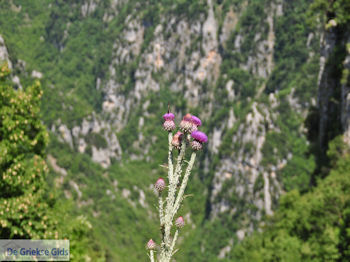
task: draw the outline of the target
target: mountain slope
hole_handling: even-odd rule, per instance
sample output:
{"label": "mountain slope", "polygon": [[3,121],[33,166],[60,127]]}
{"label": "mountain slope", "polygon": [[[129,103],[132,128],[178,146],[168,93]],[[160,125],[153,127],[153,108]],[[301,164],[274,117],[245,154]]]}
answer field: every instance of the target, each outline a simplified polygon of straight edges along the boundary
{"label": "mountain slope", "polygon": [[45,89],[43,103],[44,120],[51,132],[51,143],[48,151],[55,181],[64,196],[75,200],[77,204],[76,214],[87,214],[92,222],[96,236],[107,248],[107,260],[120,261],[132,251],[130,262],[144,257],[143,242],[156,235],[157,226],[153,195],[150,186],[158,176],[164,176],[165,172],[159,165],[166,161],[166,135],[161,129],[161,117],[169,102],[178,120],[188,111],[199,116],[203,121],[210,142],[202,154],[188,191],[195,195],[188,199],[182,212],[190,222],[185,232],[178,258],[182,261],[214,261],[227,256],[234,245],[259,227],[266,216],[272,215],[282,194],[293,189],[307,191],[318,162],[311,146],[307,119],[316,105],[321,29],[307,24],[309,1],[302,0],[290,1],[275,0],[171,1],[65,1],[10,1],[0,3],[0,31],[6,42],[15,69],[22,72],[21,82],[31,81],[31,76],[41,77]]}

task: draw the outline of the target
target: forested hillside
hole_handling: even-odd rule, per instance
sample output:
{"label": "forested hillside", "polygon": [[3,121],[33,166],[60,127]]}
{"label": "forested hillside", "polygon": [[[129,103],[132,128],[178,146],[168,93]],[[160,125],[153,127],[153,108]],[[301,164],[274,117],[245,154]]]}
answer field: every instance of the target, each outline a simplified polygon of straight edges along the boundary
{"label": "forested hillside", "polygon": [[[264,0],[197,0],[193,1],[85,0],[12,0],[0,2],[0,60],[8,64],[6,95],[16,96],[21,92],[29,92],[40,83],[43,91],[41,102],[41,132],[47,135],[41,144],[40,158],[46,162],[50,170],[40,183],[44,194],[52,194],[52,217],[62,221],[61,214],[68,216],[58,228],[61,237],[71,238],[77,261],[146,261],[145,243],[158,232],[156,198],[151,185],[167,172],[163,165],[167,160],[167,134],[162,129],[162,115],[170,108],[178,121],[188,112],[198,115],[205,123],[203,130],[208,134],[209,143],[199,155],[181,212],[187,223],[180,238],[179,252],[175,255],[176,261],[346,261],[349,257],[349,196],[350,171],[348,149],[350,142],[349,94],[350,44],[350,0]],[[16,237],[5,230],[0,221],[0,236]],[[39,90],[32,105],[39,107]],[[2,119],[1,128],[7,129],[10,125]],[[7,168],[0,166],[3,178]],[[8,99],[2,94],[2,106]],[[94,250],[86,253],[86,246]]]}

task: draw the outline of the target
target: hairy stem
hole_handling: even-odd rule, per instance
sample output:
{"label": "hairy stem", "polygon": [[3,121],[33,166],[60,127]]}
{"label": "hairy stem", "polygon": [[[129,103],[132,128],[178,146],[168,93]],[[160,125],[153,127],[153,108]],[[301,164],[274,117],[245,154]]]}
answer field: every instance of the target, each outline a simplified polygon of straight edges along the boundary
{"label": "hairy stem", "polygon": [[174,237],[172,241],[172,242],[169,252],[168,257],[169,255],[169,262],[171,258],[172,257],[174,248],[178,237],[178,230],[176,230]]}
{"label": "hairy stem", "polygon": [[164,218],[163,203],[163,199],[161,195],[159,195],[159,211],[160,225],[162,226],[164,223]]}
{"label": "hairy stem", "polygon": [[175,199],[175,195],[178,182],[182,172],[182,165],[185,154],[186,148],[186,141],[187,140],[183,139],[180,152],[177,159],[177,163],[175,168],[174,179],[174,184],[173,191],[171,191],[172,202],[171,203],[172,207],[173,207]]}
{"label": "hairy stem", "polygon": [[[175,199],[175,196],[178,180],[182,170],[182,162],[185,154],[186,148],[186,144],[185,140],[183,140],[180,152],[177,158],[177,161],[174,174],[173,166],[171,163],[172,169],[171,181],[170,179],[169,182],[169,189],[168,193],[166,210],[164,215],[165,233],[164,240],[166,248],[169,249],[170,247],[170,232],[172,224],[172,219],[171,215],[173,212],[173,207]],[[169,157],[169,162],[171,162],[171,160]]]}
{"label": "hairy stem", "polygon": [[154,251],[152,250],[150,250],[150,260],[151,262],[155,262],[154,257]]}
{"label": "hairy stem", "polygon": [[173,160],[172,150],[173,148],[171,144],[172,140],[172,135],[173,134],[169,133],[169,137],[168,168],[168,181],[169,179],[168,195],[166,199],[166,206],[163,210],[163,200],[161,196],[159,196],[159,212],[161,228],[162,237],[161,250],[158,258],[160,262],[167,262],[171,261],[172,256],[174,252],[174,248],[178,237],[178,231],[177,229],[174,236],[171,240],[171,230],[173,223],[173,219],[179,208],[183,199],[184,192],[186,188],[192,168],[194,164],[196,156],[196,154],[194,151],[192,154],[184,175],[180,188],[176,196],[177,188],[178,184],[183,171],[183,165],[186,149],[186,145],[188,138],[184,138],[181,145],[181,149],[177,157],[175,170],[173,164]]}
{"label": "hairy stem", "polygon": [[[167,214],[170,210],[169,202],[170,202],[169,196],[169,192],[171,189],[173,182],[174,169],[173,164],[173,156],[172,152],[173,148],[172,143],[173,136],[171,132],[169,132],[168,137],[168,145],[169,149],[168,152],[168,175],[169,187],[168,196],[166,200],[167,205],[166,206],[165,211],[164,213],[163,206],[163,200],[159,198],[159,211],[161,228],[162,239],[161,248],[160,259],[162,262],[164,257],[165,258],[166,251],[168,248],[170,236],[170,232],[171,224],[169,228],[168,218],[167,220]],[[161,200],[162,203],[160,203]]]}
{"label": "hairy stem", "polygon": [[180,188],[174,205],[173,211],[171,215],[171,221],[177,212],[183,199],[183,195],[187,185],[192,168],[195,161],[196,155],[196,154],[194,151],[191,155],[191,157],[185,172],[185,174]]}
{"label": "hairy stem", "polygon": [[173,179],[173,171],[172,154],[172,148],[173,150],[172,142],[173,136],[171,132],[169,132],[168,137],[168,144],[169,148],[168,153],[168,176],[169,184],[171,184]]}
{"label": "hairy stem", "polygon": [[170,211],[173,207],[173,206],[175,199],[175,195],[178,182],[179,178],[181,174],[182,168],[182,163],[185,155],[186,147],[186,141],[184,140],[183,139],[180,152],[177,158],[177,164],[176,162],[175,172],[173,175],[173,180],[171,184],[169,186],[169,192],[168,194],[169,198],[169,202],[167,203],[168,211]]}

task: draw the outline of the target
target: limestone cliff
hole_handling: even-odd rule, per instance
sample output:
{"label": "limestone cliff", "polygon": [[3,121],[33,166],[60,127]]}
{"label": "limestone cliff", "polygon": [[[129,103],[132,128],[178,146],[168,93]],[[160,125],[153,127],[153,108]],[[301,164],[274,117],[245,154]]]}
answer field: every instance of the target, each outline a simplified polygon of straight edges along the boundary
{"label": "limestone cliff", "polygon": [[[178,121],[188,111],[201,117],[210,141],[201,155],[200,164],[194,178],[203,190],[195,193],[202,199],[203,221],[193,221],[193,234],[202,235],[200,224],[211,226],[221,222],[230,234],[219,239],[221,250],[212,250],[214,257],[223,259],[235,243],[260,227],[265,216],[272,215],[282,193],[287,190],[306,187],[315,164],[308,152],[307,130],[304,123],[311,107],[316,106],[317,88],[317,75],[319,71],[319,109],[324,118],[320,122],[320,130],[329,129],[332,91],[333,80],[329,76],[328,60],[337,38],[333,28],[321,36],[317,30],[308,27],[305,14],[308,7],[308,1],[273,0],[269,1],[217,1],[211,0],[183,1],[115,1],[86,0],[67,3],[60,1],[45,6],[46,18],[39,40],[48,51],[48,60],[57,61],[57,66],[40,68],[42,52],[35,55],[32,62],[41,73],[31,74],[46,81],[48,97],[44,98],[45,119],[53,137],[69,148],[72,157],[81,154],[99,164],[109,187],[99,193],[113,200],[118,193],[135,209],[137,201],[130,198],[137,193],[142,210],[150,206],[144,192],[150,191],[149,185],[118,189],[118,180],[109,180],[113,167],[133,161],[143,161],[153,167],[162,164],[157,147],[164,139],[161,134],[161,116],[167,109],[168,102]],[[94,205],[98,199],[92,199],[89,183],[93,186],[91,177],[64,170],[53,157],[49,157],[55,171],[66,174],[60,177],[67,198],[75,194],[80,207]],[[343,127],[349,134],[348,106],[348,81],[341,84],[344,109],[342,119]],[[199,254],[210,248],[212,240],[199,240],[201,248],[194,251]],[[0,58],[9,59],[3,42],[0,37]],[[99,217],[103,211],[94,206],[93,217]],[[28,11],[25,23],[29,24],[33,17]],[[344,67],[349,67],[349,54],[344,61]],[[88,89],[92,92],[84,96],[82,90]],[[324,144],[325,138],[321,134],[319,143]],[[51,116],[53,102],[57,107]],[[322,52],[318,57],[320,41]],[[194,214],[188,209],[188,217]]]}

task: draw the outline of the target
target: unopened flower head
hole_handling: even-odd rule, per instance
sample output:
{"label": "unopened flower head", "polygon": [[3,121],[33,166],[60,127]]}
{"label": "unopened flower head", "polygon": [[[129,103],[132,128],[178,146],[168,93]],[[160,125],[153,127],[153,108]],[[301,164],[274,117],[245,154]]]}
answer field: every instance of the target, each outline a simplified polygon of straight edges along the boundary
{"label": "unopened flower head", "polygon": [[159,178],[154,185],[155,188],[158,193],[160,193],[164,190],[166,185],[164,180],[163,178]]}
{"label": "unopened flower head", "polygon": [[207,142],[208,140],[207,135],[204,133],[200,131],[195,131],[191,133],[191,135],[194,139],[191,143],[191,145],[192,149],[197,150],[201,150],[202,148],[202,144]]}
{"label": "unopened flower head", "polygon": [[164,130],[165,130],[169,132],[173,131],[176,127],[176,126],[173,120],[168,120],[164,122],[163,125]]}
{"label": "unopened flower head", "polygon": [[172,143],[172,144],[175,148],[179,149],[181,145],[183,134],[183,133],[179,131],[173,136]]}
{"label": "unopened flower head", "polygon": [[175,222],[176,227],[180,228],[184,227],[185,223],[185,222],[182,216],[181,216],[177,218]]}
{"label": "unopened flower head", "polygon": [[165,114],[164,113],[163,118],[166,121],[163,123],[163,127],[166,131],[170,132],[173,131],[176,127],[175,123],[174,122],[174,114],[169,112]]}
{"label": "unopened flower head", "polygon": [[156,244],[151,238],[147,243],[147,249],[152,250],[154,250],[156,248]]}
{"label": "unopened flower head", "polygon": [[192,123],[192,115],[188,113],[188,114],[185,115],[180,123],[180,129],[184,132],[190,132],[192,129],[193,124]]}

